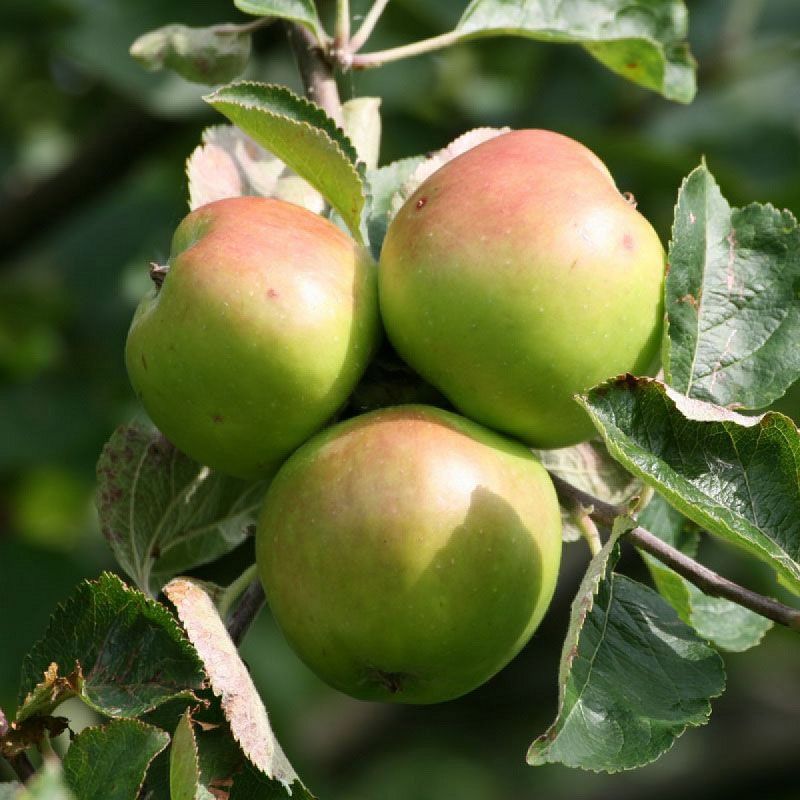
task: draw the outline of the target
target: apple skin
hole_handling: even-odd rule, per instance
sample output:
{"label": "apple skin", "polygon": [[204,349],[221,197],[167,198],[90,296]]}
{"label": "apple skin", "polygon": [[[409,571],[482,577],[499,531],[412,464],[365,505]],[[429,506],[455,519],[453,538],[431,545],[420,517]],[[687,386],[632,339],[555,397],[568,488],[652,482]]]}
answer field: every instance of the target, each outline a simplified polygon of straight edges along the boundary
{"label": "apple skin", "polygon": [[661,340],[665,254],[652,226],[618,191],[607,168],[591,151],[570,138],[545,130],[523,130],[501,135],[446,163],[417,189],[390,224],[380,258],[379,286],[381,310],[387,334],[400,355],[468,417],[541,448],[558,448],[589,438],[595,429],[572,396],[620,373],[646,374],[655,367]]}
{"label": "apple skin", "polygon": [[509,662],[527,642],[548,608],[556,583],[561,553],[561,520],[553,484],[542,466],[525,447],[455,414],[427,406],[411,405],[382,409],[347,421],[318,434],[289,458],[273,480],[260,515],[256,538],[257,565],[274,616],[298,656],[328,684],[359,699],[407,703],[433,703],[455,698],[479,686]]}
{"label": "apple skin", "polygon": [[376,267],[367,253],[332,223],[300,207],[282,201],[257,197],[240,197],[217,201],[196,209],[183,220],[174,234],[168,272],[160,289],[154,288],[142,301],[134,317],[126,344],[126,364],[132,385],[157,427],[179,448],[198,461],[230,475],[247,478],[271,475],[288,455],[327,422],[352,391],[380,341]]}

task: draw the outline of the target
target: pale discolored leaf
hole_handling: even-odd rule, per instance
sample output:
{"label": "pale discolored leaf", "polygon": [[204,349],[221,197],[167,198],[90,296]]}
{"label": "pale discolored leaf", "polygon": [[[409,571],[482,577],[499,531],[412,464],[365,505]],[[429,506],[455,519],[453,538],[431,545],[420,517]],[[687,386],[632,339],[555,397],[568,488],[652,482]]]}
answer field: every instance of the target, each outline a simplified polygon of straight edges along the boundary
{"label": "pale discolored leaf", "polygon": [[366,199],[362,175],[363,169],[354,146],[347,136],[321,108],[281,86],[242,81],[218,89],[204,98],[207,102],[263,147],[277,157],[320,192],[341,217],[354,237],[363,243],[362,214]]}
{"label": "pale discolored leaf", "polygon": [[309,183],[298,176],[280,160],[234,126],[217,125],[204,130],[201,143],[188,158],[186,167],[189,189],[189,205],[192,210],[207,203],[226,198],[251,195],[277,198],[299,205],[316,214],[322,214],[326,208],[326,201]]}
{"label": "pale discolored leaf", "polygon": [[233,736],[250,762],[273,783],[283,786],[288,794],[295,785],[300,785],[299,779],[284,754],[271,729],[266,711],[250,676],[211,599],[200,586],[185,578],[176,578],[164,587],[165,594],[173,604],[189,638],[203,662],[212,690],[220,699],[223,710]]}

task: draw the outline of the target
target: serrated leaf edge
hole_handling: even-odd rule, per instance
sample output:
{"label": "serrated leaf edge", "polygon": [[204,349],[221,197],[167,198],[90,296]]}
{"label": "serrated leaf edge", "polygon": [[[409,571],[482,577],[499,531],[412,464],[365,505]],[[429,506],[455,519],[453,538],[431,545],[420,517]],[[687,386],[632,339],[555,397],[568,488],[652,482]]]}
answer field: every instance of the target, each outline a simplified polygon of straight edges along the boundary
{"label": "serrated leaf edge", "polygon": [[[638,769],[654,762],[670,750],[678,739],[690,728],[697,728],[708,723],[712,710],[710,701],[722,695],[727,681],[727,676],[723,660],[714,646],[708,645],[718,657],[722,680],[722,688],[718,693],[710,695],[705,702],[705,712],[702,719],[695,721],[690,720],[681,729],[674,732],[672,739],[668,746],[648,759],[631,766],[625,766],[615,769],[595,768],[563,761],[533,760],[540,742],[545,749],[559,733],[555,728],[562,714],[566,673],[574,659],[578,638],[574,640],[567,638],[564,643],[559,671],[559,691],[558,708],[554,721],[545,732],[536,738],[528,748],[526,760],[530,766],[541,766],[548,763],[559,763],[571,768],[578,768],[598,774],[602,773],[613,774]],[[629,530],[636,526],[636,521],[628,517],[619,517],[615,522],[613,532],[601,550],[592,560],[599,559],[605,554],[606,564],[602,572],[589,579],[585,575],[573,602],[573,607],[583,594],[584,586],[588,589],[594,583],[588,603],[581,602],[580,626],[576,628],[579,637],[587,616],[593,607],[595,597],[601,581],[608,576],[614,575],[613,569],[619,557],[619,542]],[[671,604],[664,600],[669,609],[680,619]]]}
{"label": "serrated leaf edge", "polygon": [[[199,672],[205,676],[205,669],[194,647],[187,637],[179,622],[165,605],[149,597],[139,590],[128,585],[118,576],[108,571],[104,571],[95,579],[85,579],[80,582],[67,599],[58,603],[55,610],[51,613],[44,635],[34,643],[23,661],[23,672],[27,661],[36,650],[47,642],[49,633],[57,614],[66,614],[76,603],[82,590],[96,585],[102,587],[104,580],[111,588],[115,585],[130,594],[139,595],[146,603],[159,609],[166,617],[167,624],[177,636],[178,641],[185,652],[193,657]],[[144,713],[154,710],[169,699],[186,698],[196,698],[191,689],[185,689],[147,709]],[[97,707],[81,692],[77,697],[89,707],[113,719],[134,719],[129,717],[113,717],[106,709]],[[23,721],[26,717],[20,717],[20,712],[24,709],[26,701],[41,683],[37,683],[29,693],[22,699],[22,686],[18,695],[20,700],[17,712],[17,721]],[[78,667],[82,670],[82,665],[77,664]]]}
{"label": "serrated leaf edge", "polygon": [[[628,465],[620,454],[621,450],[605,429],[589,404],[587,395],[575,395],[576,402],[587,412],[606,443],[609,453],[627,469],[663,495],[675,509],[684,513],[675,501],[683,499],[672,487],[658,482],[648,473],[636,465]],[[764,556],[761,560],[769,564],[780,564],[789,580],[795,580],[800,586],[800,565],[796,566],[797,576],[790,566],[795,563],[789,556],[777,557],[758,541],[752,541],[734,532],[734,537],[720,536],[725,542],[734,538],[741,548],[752,553],[757,557]],[[681,415],[691,420],[680,408],[670,393],[674,391],[656,379],[650,378],[635,378],[636,386],[644,386],[653,385],[673,407]],[[742,417],[763,425],[776,419],[785,420],[796,427],[790,418],[779,412],[769,411],[759,417]],[[701,510],[699,515],[706,521],[701,522],[688,518],[702,527],[708,527],[712,533],[716,523],[709,513]],[[713,505],[719,507],[719,503],[695,487],[692,487]],[[729,518],[740,519],[739,515],[725,507],[724,511]],[[715,420],[716,424],[738,424],[729,418],[728,420]],[[712,404],[679,395],[688,401],[713,406]],[[714,406],[732,415],[736,414],[722,407]],[[771,541],[767,535],[763,534],[764,538]],[[628,438],[621,430],[621,435]]]}
{"label": "serrated leaf edge", "polygon": [[[219,88],[207,95],[203,95],[203,100],[222,113],[220,106],[227,105],[261,113],[273,119],[282,119],[307,131],[313,135],[323,137],[347,165],[358,186],[358,205],[349,209],[355,218],[353,222],[358,224],[354,229],[348,222],[348,227],[355,238],[362,244],[364,237],[360,228],[364,220],[364,212],[368,205],[369,196],[365,183],[366,166],[358,158],[355,148],[346,133],[327,114],[321,107],[281,86],[274,84],[266,84],[255,81],[239,81]],[[319,126],[305,120],[297,120],[254,104],[221,96],[222,91],[246,85],[263,89],[277,90],[281,93],[308,107],[327,124]],[[304,178],[315,189],[325,196],[308,178]],[[329,204],[336,208],[329,198],[324,198]],[[339,137],[345,140],[344,147]],[[269,152],[274,152],[262,144]],[[351,152],[346,152],[345,147],[349,148]],[[332,129],[338,136],[331,133]]]}
{"label": "serrated leaf edge", "polygon": [[[136,797],[138,797],[144,784],[148,771],[152,763],[159,754],[169,745],[171,738],[168,732],[158,727],[132,717],[116,717],[105,723],[89,726],[83,729],[76,735],[75,740],[87,732],[102,732],[113,726],[117,726],[121,724],[132,725],[162,734],[165,739],[159,749],[153,753],[148,760],[142,775],[142,778],[137,788]],[[80,787],[69,787],[77,792]],[[68,759],[69,751],[68,750],[64,760]]]}
{"label": "serrated leaf edge", "polygon": [[[195,784],[194,793],[196,797],[200,783],[200,775],[199,748],[196,735],[193,727],[194,723],[191,714],[191,709],[187,709],[181,717],[174,733],[170,739],[173,744],[179,728],[185,722],[188,727],[194,760],[195,774],[197,777]],[[172,755],[174,751],[171,747],[170,756],[170,793],[172,793]]]}

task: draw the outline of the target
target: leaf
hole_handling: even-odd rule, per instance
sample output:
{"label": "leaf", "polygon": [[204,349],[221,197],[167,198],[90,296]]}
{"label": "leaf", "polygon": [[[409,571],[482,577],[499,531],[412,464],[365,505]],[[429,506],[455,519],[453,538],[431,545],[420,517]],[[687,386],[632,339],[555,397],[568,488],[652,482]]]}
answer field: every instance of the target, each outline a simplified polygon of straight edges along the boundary
{"label": "leaf", "polygon": [[678,618],[673,609],[653,590],[612,571],[619,556],[618,539],[626,527],[619,525],[599,553],[592,559],[572,606],[570,624],[563,650],[559,675],[559,706],[557,717],[547,732],[534,741],[528,753],[529,764],[561,763],[571,767],[611,772],[643,766],[667,751],[687,727],[705,724],[710,713],[710,700],[724,690],[724,672],[721,658]]}
{"label": "leaf", "polygon": [[[634,477],[611,458],[602,442],[594,441],[585,442],[571,447],[549,450],[532,450],[548,471],[552,472],[572,485],[597,498],[615,506],[623,505],[633,499],[642,489],[641,481]],[[564,541],[570,542],[580,540],[583,535],[573,521],[572,513],[562,508],[562,529]]]}
{"label": "leaf", "polygon": [[164,587],[165,594],[174,605],[189,638],[203,661],[213,693],[220,698],[223,711],[233,736],[249,760],[276,788],[283,787],[284,796],[293,793],[295,788],[301,785],[297,776],[284,754],[271,729],[266,711],[249,674],[225,628],[210,597],[196,583],[184,578],[176,578]]}
{"label": "leaf", "polygon": [[170,750],[170,800],[196,800],[200,782],[200,772],[197,743],[195,738],[190,715],[187,711],[181,718],[172,739]]}
{"label": "leaf", "polygon": [[244,33],[235,25],[220,25],[203,28],[195,28],[177,24],[172,24],[153,30],[137,38],[130,48],[130,55],[148,69],[153,71],[168,68],[190,81],[207,85],[217,85],[233,80],[244,71],[250,58],[251,38],[249,33]]}
{"label": "leaf", "polygon": [[361,215],[366,201],[361,172],[357,168],[358,156],[352,143],[321,108],[281,86],[242,81],[219,89],[205,97],[206,101],[262,146],[281,160],[322,194],[340,215],[355,238],[362,243]]}
{"label": "leaf", "polygon": [[692,100],[696,91],[695,64],[687,42],[688,14],[683,0],[568,0],[556,3],[543,3],[538,0],[472,0],[456,27],[456,33],[461,34],[461,40],[494,35],[516,35],[541,41],[580,44],[594,57],[614,72],[644,87],[660,93],[669,99],[687,103]]}
{"label": "leaf", "polygon": [[800,586],[800,437],[792,420],[772,411],[760,417],[747,417],[710,404],[684,397],[655,380],[628,376],[596,387],[580,400],[602,434],[611,455],[663,495],[678,510],[701,527],[767,562],[794,586]]}
{"label": "leaf", "polygon": [[81,584],[70,599],[52,615],[46,634],[23,661],[18,722],[35,715],[47,715],[66,698],[75,696],[103,715],[112,717],[137,716],[173,698],[192,696],[191,690],[201,688],[205,678],[200,661],[175,620],[166,608],[127,586],[116,576],[104,572],[98,580]]}
{"label": "leaf", "polygon": [[64,769],[66,780],[81,800],[130,800],[137,797],[150,763],[169,744],[169,734],[159,729],[132,719],[118,719],[99,727],[86,728],[74,738],[64,759]]}
{"label": "leaf", "polygon": [[367,180],[370,190],[370,201],[367,219],[367,228],[370,245],[374,258],[378,259],[388,225],[393,216],[392,209],[392,199],[395,194],[410,177],[416,168],[425,160],[425,156],[418,156],[397,161],[385,166],[368,171]]}
{"label": "leaf", "polygon": [[266,482],[249,483],[211,471],[177,450],[155,429],[137,421],[117,429],[102,451],[97,467],[97,504],[101,528],[120,565],[142,591],[154,596],[165,582],[174,575],[213,560],[237,547],[251,533],[266,487]]}
{"label": "leaf", "polygon": [[381,137],[381,117],[380,113],[381,97],[354,97],[343,103],[342,108],[344,131],[352,142],[358,154],[359,159],[367,169],[376,169],[379,157]]}
{"label": "leaf", "polygon": [[[250,764],[246,764],[243,769],[235,777],[231,790],[229,800],[273,800],[278,800],[287,796],[286,791]],[[291,795],[292,800],[314,800],[314,798],[302,784],[296,784],[292,786]]]}
{"label": "leaf", "polygon": [[668,383],[683,394],[730,407],[763,408],[782,395],[800,375],[800,302],[800,229],[791,213],[755,203],[741,209],[732,209],[724,199],[710,171],[702,164],[685,179],[678,196],[669,257],[670,269],[666,284],[667,327],[664,343],[664,367]]}
{"label": "leaf", "polygon": [[[765,634],[773,626],[771,621],[729,600],[708,596],[654,557],[640,550],[642,557],[647,565],[659,593],[669,601],[683,621],[692,626],[700,636],[722,649],[734,652],[741,652],[758,645]],[[689,532],[686,528],[687,520],[661,497],[656,495],[638,517],[639,524],[688,555],[695,557],[699,538],[696,532]]]}
{"label": "leaf", "polygon": [[327,37],[317,13],[315,0],[234,0],[234,5],[242,12],[257,16],[269,16],[289,20],[300,24],[309,29],[320,42],[324,42]]}
{"label": "leaf", "polygon": [[299,177],[280,160],[234,126],[220,125],[204,129],[202,136],[202,143],[197,146],[187,161],[187,174],[189,186],[189,205],[192,210],[213,201],[226,198],[251,195],[277,198],[297,204],[317,214],[322,214],[326,207],[325,199],[306,181]]}

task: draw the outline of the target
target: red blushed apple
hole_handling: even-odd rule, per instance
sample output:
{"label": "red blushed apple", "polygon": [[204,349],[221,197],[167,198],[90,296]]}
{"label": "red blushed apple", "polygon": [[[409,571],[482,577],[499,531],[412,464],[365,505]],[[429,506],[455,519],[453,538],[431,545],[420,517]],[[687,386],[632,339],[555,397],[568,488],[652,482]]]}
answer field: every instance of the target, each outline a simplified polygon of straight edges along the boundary
{"label": "red blushed apple", "polygon": [[213,202],[190,213],[175,232],[166,277],[142,300],[131,325],[126,348],[126,365],[133,386],[156,425],[176,446],[200,462],[226,473],[247,478],[270,474],[293,451],[324,424],[352,392],[377,345],[380,333],[375,266],[365,250],[329,221],[290,203],[258,197],[240,197]]}
{"label": "red blushed apple", "polygon": [[544,468],[525,447],[454,414],[425,406],[397,406],[362,415],[318,434],[289,458],[270,485],[259,521],[256,542],[259,571],[273,614],[290,644],[311,669],[335,688],[361,699],[409,703],[433,703],[453,698],[474,689],[502,668],[527,642],[546,612],[556,583],[561,551],[561,521],[554,488]]}
{"label": "red blushed apple", "polygon": [[379,281],[381,311],[389,338],[402,357],[467,416],[540,448],[563,447],[590,437],[593,425],[572,396],[624,371],[642,375],[654,368],[661,341],[665,252],[652,226],[618,190],[602,161],[580,143],[554,132],[524,129],[499,136],[446,163],[417,189],[390,224],[381,255]]}

